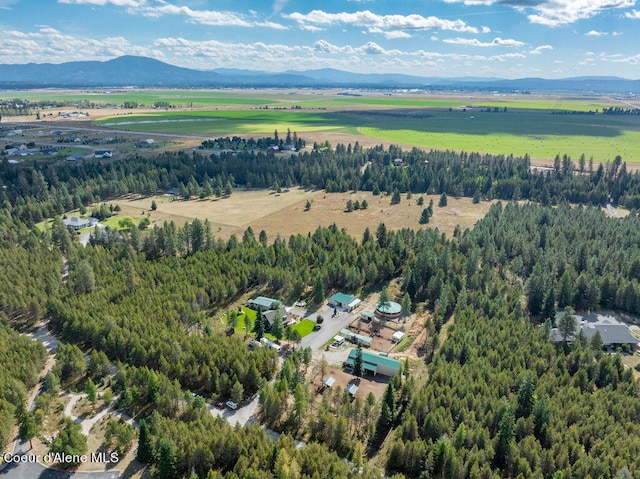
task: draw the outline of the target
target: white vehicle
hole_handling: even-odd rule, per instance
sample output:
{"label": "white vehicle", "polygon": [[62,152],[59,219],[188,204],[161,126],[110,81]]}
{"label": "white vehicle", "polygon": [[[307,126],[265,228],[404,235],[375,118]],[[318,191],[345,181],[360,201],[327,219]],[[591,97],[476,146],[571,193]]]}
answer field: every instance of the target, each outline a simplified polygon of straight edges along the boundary
{"label": "white vehicle", "polygon": [[228,401],[225,403],[227,407],[233,410],[235,410],[238,408],[238,404],[232,401]]}

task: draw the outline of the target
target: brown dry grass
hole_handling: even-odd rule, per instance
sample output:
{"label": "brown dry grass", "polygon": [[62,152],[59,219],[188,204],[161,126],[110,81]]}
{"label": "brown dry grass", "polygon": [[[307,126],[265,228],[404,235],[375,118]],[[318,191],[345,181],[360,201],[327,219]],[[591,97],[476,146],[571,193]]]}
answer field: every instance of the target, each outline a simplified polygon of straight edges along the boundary
{"label": "brown dry grass", "polygon": [[[180,225],[195,218],[208,219],[215,235],[225,239],[235,233],[239,238],[250,225],[256,234],[264,229],[271,240],[278,236],[286,238],[293,234],[306,234],[313,231],[319,226],[327,227],[334,223],[358,239],[368,227],[373,234],[380,223],[385,223],[388,229],[411,228],[436,228],[450,235],[458,224],[462,230],[471,227],[484,216],[491,205],[490,201],[474,204],[470,198],[449,198],[447,207],[434,207],[434,214],[428,226],[417,223],[423,210],[432,198],[437,205],[438,196],[424,194],[425,206],[417,206],[418,194],[407,200],[405,196],[399,204],[390,206],[390,197],[381,195],[375,196],[369,192],[347,193],[327,193],[294,188],[282,194],[274,194],[271,190],[234,191],[231,197],[218,200],[181,200],[166,196],[123,198],[110,202],[121,206],[123,214],[135,217],[148,216],[152,223],[161,224],[165,221],[173,220]],[[368,209],[345,213],[345,205],[349,199],[361,202],[366,199],[369,205]],[[150,208],[153,199],[157,202],[157,210],[152,212]],[[309,211],[304,211],[307,200],[313,203]]]}

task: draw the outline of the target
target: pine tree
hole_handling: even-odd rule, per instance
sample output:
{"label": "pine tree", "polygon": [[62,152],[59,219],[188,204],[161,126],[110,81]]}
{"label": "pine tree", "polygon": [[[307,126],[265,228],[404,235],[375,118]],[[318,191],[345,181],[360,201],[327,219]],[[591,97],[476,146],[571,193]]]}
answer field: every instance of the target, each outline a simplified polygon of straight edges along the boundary
{"label": "pine tree", "polygon": [[264,336],[265,332],[265,328],[264,319],[261,308],[259,307],[256,314],[256,318],[254,324],[254,330],[257,341],[261,340]]}
{"label": "pine tree", "polygon": [[353,374],[358,377],[361,377],[363,373],[363,366],[362,349],[360,344],[356,350],[356,354],[354,360]]}
{"label": "pine tree", "polygon": [[139,432],[138,447],[136,457],[139,461],[145,464],[151,463],[153,459],[153,446],[152,437],[149,424],[144,418],[139,421]]}
{"label": "pine tree", "polygon": [[324,300],[326,296],[324,286],[324,282],[322,277],[319,273],[314,280],[313,291],[313,301],[317,304],[321,304]]}
{"label": "pine tree", "polygon": [[161,439],[158,444],[157,448],[158,454],[157,467],[158,479],[175,479],[177,476],[177,466],[176,468],[177,460],[174,442],[169,439]]}

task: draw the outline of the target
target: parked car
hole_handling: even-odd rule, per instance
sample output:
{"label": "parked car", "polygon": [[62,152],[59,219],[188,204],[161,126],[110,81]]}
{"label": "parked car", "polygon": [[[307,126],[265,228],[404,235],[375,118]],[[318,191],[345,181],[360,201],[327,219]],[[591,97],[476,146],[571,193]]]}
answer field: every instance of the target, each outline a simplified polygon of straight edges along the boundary
{"label": "parked car", "polygon": [[228,401],[224,404],[226,404],[226,406],[233,410],[236,410],[238,408],[238,404],[232,401]]}
{"label": "parked car", "polygon": [[216,402],[215,405],[215,407],[219,409],[223,409],[225,408],[225,404],[222,402]]}

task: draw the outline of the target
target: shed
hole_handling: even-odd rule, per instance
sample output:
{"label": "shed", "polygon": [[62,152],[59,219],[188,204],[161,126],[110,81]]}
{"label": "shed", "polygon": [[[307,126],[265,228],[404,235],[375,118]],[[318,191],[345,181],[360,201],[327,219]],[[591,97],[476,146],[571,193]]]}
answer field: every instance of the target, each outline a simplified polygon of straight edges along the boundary
{"label": "shed", "polygon": [[375,317],[375,313],[371,311],[363,311],[360,316],[360,319],[366,322],[371,322]]}
{"label": "shed", "polygon": [[350,383],[346,388],[345,391],[351,395],[351,396],[355,396],[358,390],[358,385],[354,383]]}
{"label": "shed", "polygon": [[353,295],[346,294],[339,292],[331,296],[328,301],[329,306],[340,307],[347,311],[351,311],[360,304],[361,300],[357,298]]}
{"label": "shed", "polygon": [[405,333],[401,331],[397,331],[393,333],[392,338],[393,341],[398,342],[402,340],[405,334]]}
{"label": "shed", "polygon": [[332,376],[328,376],[323,379],[322,382],[323,385],[329,388],[333,386],[334,385],[336,380]]}

